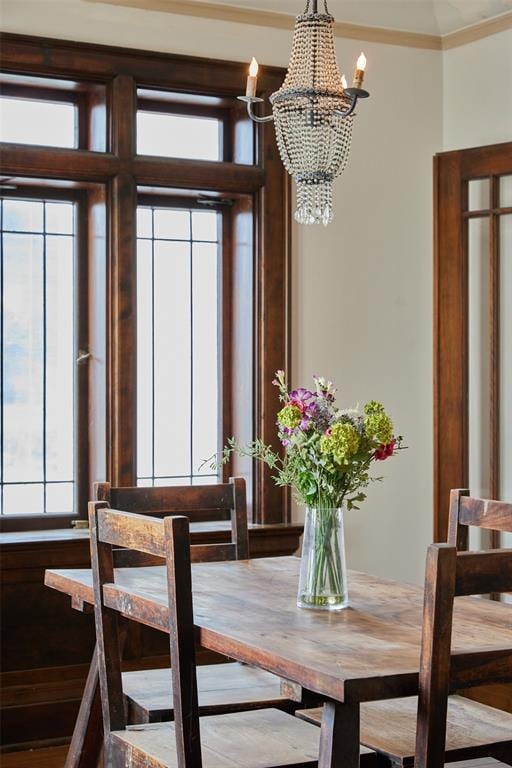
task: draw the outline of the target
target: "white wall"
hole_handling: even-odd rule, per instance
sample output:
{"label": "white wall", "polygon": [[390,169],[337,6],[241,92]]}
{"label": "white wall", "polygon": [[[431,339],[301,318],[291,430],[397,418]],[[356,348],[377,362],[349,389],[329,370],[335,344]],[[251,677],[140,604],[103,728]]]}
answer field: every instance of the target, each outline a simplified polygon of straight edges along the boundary
{"label": "white wall", "polygon": [[[397,429],[405,436],[409,450],[379,467],[386,481],[372,487],[368,501],[359,513],[350,513],[348,523],[348,558],[350,567],[417,582],[423,579],[425,550],[432,537],[432,155],[442,149],[442,58],[439,52],[338,39],[337,44],[340,66],[349,74],[362,46],[369,60],[367,82],[373,98],[361,105],[354,131],[353,149],[348,168],[336,184],[336,220],[328,227],[293,227],[293,384],[307,384],[315,372],[336,380],[342,402],[348,405],[372,398],[381,399],[394,417]],[[262,64],[287,65],[291,41],[290,32],[68,0],[3,0],[2,28],[7,31],[245,61],[255,54]]]}
{"label": "white wall", "polygon": [[466,45],[443,52],[443,149],[450,150],[499,143],[512,140],[512,29],[511,29]]}

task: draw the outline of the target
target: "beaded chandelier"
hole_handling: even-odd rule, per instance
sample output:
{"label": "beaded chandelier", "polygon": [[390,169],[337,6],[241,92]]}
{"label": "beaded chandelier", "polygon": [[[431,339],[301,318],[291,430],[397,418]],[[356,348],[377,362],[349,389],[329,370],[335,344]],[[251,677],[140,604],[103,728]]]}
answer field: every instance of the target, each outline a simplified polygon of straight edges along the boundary
{"label": "beaded chandelier", "polygon": [[296,18],[292,50],[287,74],[281,88],[269,97],[273,114],[263,118],[254,114],[252,105],[263,100],[256,96],[257,63],[252,60],[246,95],[239,98],[247,103],[248,115],[257,123],[274,121],[277,143],[283,164],[295,180],[297,188],[297,204],[295,219],[302,224],[322,223],[326,226],[333,220],[333,181],[346,167],[351,144],[352,127],[357,99],[369,96],[368,92],[361,89],[366,61],[363,54],[359,58],[352,88],[348,88],[345,78],[341,77],[336,58],[333,29],[334,18],[329,14],[325,0],[323,13],[318,11],[318,0],[308,0],[304,12]]}

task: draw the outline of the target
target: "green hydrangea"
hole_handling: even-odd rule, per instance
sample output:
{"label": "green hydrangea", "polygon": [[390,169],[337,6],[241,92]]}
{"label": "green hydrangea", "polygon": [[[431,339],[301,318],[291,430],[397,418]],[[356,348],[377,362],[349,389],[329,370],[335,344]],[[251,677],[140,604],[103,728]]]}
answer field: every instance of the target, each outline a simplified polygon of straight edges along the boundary
{"label": "green hydrangea", "polygon": [[338,464],[346,463],[349,458],[357,453],[359,447],[360,439],[358,432],[352,424],[348,422],[337,422],[332,427],[329,435],[325,435],[321,438],[320,445],[320,449],[322,453],[331,455]]}
{"label": "green hydrangea", "polygon": [[368,438],[376,441],[381,444],[389,444],[393,436],[393,423],[387,414],[383,411],[375,411],[371,412],[365,416],[364,421],[365,432]]}
{"label": "green hydrangea", "polygon": [[367,403],[364,407],[364,411],[365,415],[369,415],[381,413],[384,413],[384,409],[383,405],[379,402],[375,400],[371,400],[371,401]]}
{"label": "green hydrangea", "polygon": [[278,422],[285,427],[293,429],[299,426],[302,420],[302,415],[299,407],[291,404],[286,404],[277,415]]}

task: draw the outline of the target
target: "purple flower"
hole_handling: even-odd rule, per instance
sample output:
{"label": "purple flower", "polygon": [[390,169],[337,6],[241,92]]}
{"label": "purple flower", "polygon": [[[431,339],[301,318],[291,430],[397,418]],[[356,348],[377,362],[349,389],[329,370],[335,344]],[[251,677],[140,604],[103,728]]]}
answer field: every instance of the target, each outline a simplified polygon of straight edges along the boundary
{"label": "purple flower", "polygon": [[312,392],[304,388],[299,388],[292,391],[289,395],[291,403],[299,408],[303,414],[306,409],[309,402],[314,396]]}

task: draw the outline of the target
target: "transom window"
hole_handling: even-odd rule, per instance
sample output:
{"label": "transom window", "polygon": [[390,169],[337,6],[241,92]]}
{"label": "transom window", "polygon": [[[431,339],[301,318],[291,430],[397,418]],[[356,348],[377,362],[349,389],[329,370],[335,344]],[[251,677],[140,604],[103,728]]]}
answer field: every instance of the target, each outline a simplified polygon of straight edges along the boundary
{"label": "transom window", "polygon": [[2,515],[72,512],[74,507],[75,471],[74,408],[75,372],[75,203],[62,201],[1,198],[0,203],[1,243],[1,293],[2,297],[1,330],[2,363],[1,368],[1,479],[0,507]]}
{"label": "transom window", "polygon": [[215,118],[144,110],[139,109],[137,113],[137,153],[142,154],[181,158],[193,158],[199,160],[206,160],[217,161],[222,159],[222,124],[220,120]]}
{"label": "transom window", "polygon": [[62,101],[41,100],[13,97],[2,95],[0,99],[0,141],[68,148],[75,148],[78,144],[77,115],[78,110],[75,104]]}
{"label": "transom window", "polygon": [[219,338],[221,216],[216,211],[142,206],[138,208],[137,226],[137,397],[138,485],[195,484],[213,482],[217,475],[206,465],[200,469],[202,462],[218,450],[220,417],[219,396],[220,345]]}

